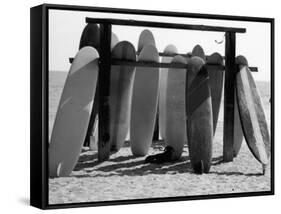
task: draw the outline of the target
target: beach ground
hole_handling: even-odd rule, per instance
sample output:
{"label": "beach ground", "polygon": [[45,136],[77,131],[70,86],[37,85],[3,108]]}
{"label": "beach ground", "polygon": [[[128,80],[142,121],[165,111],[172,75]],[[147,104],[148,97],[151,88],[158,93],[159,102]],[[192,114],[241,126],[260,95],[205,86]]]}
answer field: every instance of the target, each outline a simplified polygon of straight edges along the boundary
{"label": "beach ground", "polygon": [[[270,167],[264,176],[262,173],[262,166],[252,155],[244,141],[238,156],[231,162],[226,163],[222,162],[222,143],[215,141],[213,151],[213,158],[210,173],[201,175],[194,174],[190,164],[187,145],[185,146],[182,158],[176,162],[161,164],[148,164],[144,163],[145,157],[133,157],[128,142],[119,152],[112,154],[109,160],[102,163],[97,162],[97,151],[91,151],[86,147],[83,148],[79,161],[70,176],[61,178],[49,179],[49,200],[50,204],[74,203],[79,202],[89,202],[136,199],[158,198],[184,196],[203,195],[250,192],[270,191]],[[153,154],[162,152],[163,146],[163,142],[154,142],[148,153]]]}
{"label": "beach ground", "polygon": [[[56,204],[105,201],[134,199],[157,198],[202,195],[236,193],[251,192],[270,191],[271,186],[270,169],[270,165],[266,174],[262,176],[262,165],[253,157],[244,139],[240,151],[237,157],[231,162],[226,163],[222,162],[223,148],[223,99],[222,103],[213,145],[213,158],[210,173],[201,175],[194,174],[190,164],[187,145],[185,145],[182,157],[179,161],[171,163],[159,164],[144,164],[145,157],[134,157],[131,152],[129,143],[125,143],[124,147],[118,152],[111,155],[109,160],[102,163],[97,162],[97,151],[91,151],[86,147],[83,148],[78,162],[74,170],[69,177],[49,179],[49,204]],[[50,72],[49,89],[49,138],[50,138],[57,108],[62,90],[66,77],[67,72]],[[266,115],[270,127],[270,103],[268,102],[270,98],[270,82],[257,82],[263,102]],[[165,145],[161,142],[153,142],[148,155],[159,153]]]}

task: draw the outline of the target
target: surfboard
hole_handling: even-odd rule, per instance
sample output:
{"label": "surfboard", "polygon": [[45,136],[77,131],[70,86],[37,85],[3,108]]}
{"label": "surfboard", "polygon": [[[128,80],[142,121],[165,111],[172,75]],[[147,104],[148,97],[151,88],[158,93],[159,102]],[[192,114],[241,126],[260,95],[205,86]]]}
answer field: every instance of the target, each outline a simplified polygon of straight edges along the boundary
{"label": "surfboard", "polygon": [[[88,23],[83,30],[80,38],[79,49],[79,50],[84,47],[89,46],[93,47],[97,50],[99,50],[100,44],[100,30],[98,25],[93,23]],[[111,51],[118,42],[119,40],[117,36],[114,32],[112,32],[111,39]]]}
{"label": "surfboard", "polygon": [[[130,114],[131,98],[133,84],[135,72],[135,67],[131,66],[121,66],[115,65],[111,66],[110,89],[109,104],[110,102],[110,137],[111,151],[117,152],[123,145],[129,129]],[[120,42],[113,48],[111,56],[115,59],[125,60],[136,61],[136,53],[135,49],[133,45],[127,41]]]}
{"label": "surfboard", "polygon": [[[152,141],[153,134],[155,123],[157,107],[159,84],[159,68],[151,67],[137,67],[136,70],[134,83],[133,90],[131,110],[130,138],[131,144],[131,150],[134,156],[143,156],[147,154]],[[144,47],[140,53],[138,61],[159,62],[159,55],[157,50],[154,45],[149,44]]]}
{"label": "surfboard", "polygon": [[[146,29],[142,31],[139,37],[138,44],[138,53],[140,53],[144,46],[145,46],[150,44],[155,46],[156,47],[157,47],[156,44],[154,37],[151,31],[147,29]],[[159,103],[158,103],[157,102],[157,106],[156,119],[155,126],[154,130],[158,130],[159,129],[158,125],[159,127]],[[159,135],[158,136],[153,136],[153,138],[156,137],[158,140],[159,136]],[[156,132],[155,134],[160,134],[158,133],[160,132]],[[159,99],[158,101],[159,102]]]}
{"label": "surfboard", "polygon": [[[261,98],[250,70],[247,65],[239,65],[240,69],[236,76],[236,86],[240,119],[241,119],[243,132],[248,146],[252,153],[259,162],[263,164],[263,166],[269,164],[270,150],[270,138],[269,131],[264,110]],[[237,56],[237,62],[239,59]]]}
{"label": "surfboard", "polygon": [[[220,107],[222,95],[224,78],[224,70],[214,66],[208,66],[209,77],[209,81],[211,92],[212,103],[213,121],[213,134],[215,134],[218,118]],[[206,61],[210,64],[219,65],[223,65],[223,60],[222,56],[218,53],[214,53],[208,57],[208,61],[207,59],[204,52],[203,48],[199,45],[196,45],[193,49],[191,55],[193,56],[197,56],[201,58],[206,62]]]}
{"label": "surfboard", "polygon": [[234,100],[234,133],[233,150],[233,156],[236,158],[240,150],[243,140],[243,133],[241,125],[240,117],[238,107],[236,91],[235,89]]}
{"label": "surfboard", "polygon": [[146,29],[142,31],[139,37],[138,44],[138,53],[142,52],[141,51],[145,46],[150,44],[156,46],[155,40],[153,35],[151,31],[147,29]]}
{"label": "surfboard", "polygon": [[206,60],[205,54],[203,49],[200,45],[196,45],[193,49],[191,55],[194,56],[201,57],[205,62]]}
{"label": "surfboard", "polygon": [[49,146],[49,177],[62,177],[67,176],[70,174],[78,160],[86,134],[92,109],[98,75],[98,52],[93,48],[88,46],[81,49],[77,54],[72,64],[65,83],[57,112],[50,143]]}
{"label": "surfboard", "polygon": [[[83,47],[90,46],[94,48],[98,51],[99,51],[100,43],[100,30],[98,25],[97,24],[89,23],[84,28],[81,35],[80,40],[79,46],[79,50],[83,48]],[[98,123],[95,123],[98,109],[98,102],[97,97],[95,97],[93,107],[87,131],[84,142],[84,146],[88,146],[91,148],[97,147],[96,146],[90,144],[97,144],[97,140],[99,138],[95,135],[93,135],[94,131],[97,127],[96,127]]]}
{"label": "surfboard", "polygon": [[187,69],[186,82],[186,97],[187,133],[189,153],[192,167],[195,173],[208,173],[210,169],[211,165],[212,152],[213,134],[213,125],[212,106],[211,93],[208,72],[204,61],[201,57],[193,56],[189,61]]}
{"label": "surfboard", "polygon": [[99,50],[100,44],[100,30],[98,25],[93,23],[88,23],[83,30],[83,31],[80,38],[79,50],[82,48],[86,46],[90,46],[96,49],[97,50]]}
{"label": "surfboard", "polygon": [[[167,83],[168,69],[166,68],[160,68],[159,88],[159,129],[160,135],[162,139],[165,139],[165,131],[166,109],[165,111],[166,107],[165,103],[166,101],[166,95]],[[163,52],[166,54],[172,55],[176,53],[177,53],[177,48],[173,45],[171,44],[167,46],[166,47]],[[161,58],[161,62],[164,63],[170,63],[173,58],[170,56],[164,56]]]}
{"label": "surfboard", "polygon": [[[186,117],[185,106],[186,100],[185,102],[186,69],[169,68],[167,78],[166,99],[165,106],[166,114],[165,112],[166,117],[165,126],[165,145],[170,146],[174,149],[173,159],[176,160],[180,158],[183,150],[184,145],[187,141],[186,128]],[[177,63],[187,64],[187,60],[182,56],[176,55],[171,61]]]}
{"label": "surfboard", "polygon": [[[211,90],[212,103],[213,119],[213,133],[215,134],[218,118],[221,102],[223,88],[224,76],[224,69],[223,69],[219,67],[212,66],[208,66],[210,88]],[[222,56],[218,53],[214,53],[208,57],[208,64],[217,65],[223,65],[223,60]]]}
{"label": "surfboard", "polygon": [[[240,117],[238,107],[236,90],[235,88],[234,101],[234,133],[233,152],[233,156],[236,158],[240,150],[243,140],[243,132]],[[239,55],[241,56],[236,57],[235,62],[238,65],[248,65],[247,59],[243,56]]]}
{"label": "surfboard", "polygon": [[112,51],[115,46],[119,41],[119,40],[117,36],[114,32],[112,32],[111,39],[111,49]]}
{"label": "surfboard", "polygon": [[[94,48],[98,51],[99,51],[100,45],[100,30],[98,25],[93,23],[88,23],[84,28],[81,35],[80,39],[79,50],[84,47],[89,46],[93,47]],[[89,146],[90,149],[94,149],[97,148],[98,134],[98,121],[97,117],[98,109],[98,104],[97,95],[94,100],[93,108],[88,127],[87,132],[85,139],[84,146]],[[111,42],[111,51],[118,42],[118,38],[117,35],[113,32],[112,31]]]}

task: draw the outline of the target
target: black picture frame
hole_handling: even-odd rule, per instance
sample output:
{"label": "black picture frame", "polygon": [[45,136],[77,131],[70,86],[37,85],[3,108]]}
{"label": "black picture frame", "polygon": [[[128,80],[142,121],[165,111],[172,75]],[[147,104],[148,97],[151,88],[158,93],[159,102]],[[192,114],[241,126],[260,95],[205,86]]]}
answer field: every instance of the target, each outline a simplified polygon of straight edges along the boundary
{"label": "black picture frame", "polygon": [[[224,198],[269,195],[274,195],[274,78],[274,18],[269,18],[253,17],[220,15],[191,13],[143,10],[95,7],[67,5],[45,4],[30,8],[30,49],[31,53],[30,58],[30,117],[30,204],[35,207],[42,209],[50,209],[65,208],[84,207],[112,205],[148,203],[190,200]],[[60,10],[79,11],[101,12],[125,14],[178,17],[187,18],[194,18],[243,21],[262,22],[269,23],[271,32],[271,173],[271,191],[255,192],[208,195],[163,198],[124,200],[105,202],[88,202],[68,204],[62,204],[50,205],[48,202],[48,128],[48,76],[48,59],[49,55],[48,50],[48,17],[50,9]]]}

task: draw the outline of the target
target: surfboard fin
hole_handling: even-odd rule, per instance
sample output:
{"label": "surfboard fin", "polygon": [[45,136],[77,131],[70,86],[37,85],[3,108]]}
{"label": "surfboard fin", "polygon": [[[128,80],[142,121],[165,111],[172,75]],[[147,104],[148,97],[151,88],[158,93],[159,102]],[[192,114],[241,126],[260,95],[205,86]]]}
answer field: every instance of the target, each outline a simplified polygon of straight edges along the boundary
{"label": "surfboard fin", "polygon": [[265,175],[267,170],[267,164],[262,164],[262,174]]}
{"label": "surfboard fin", "polygon": [[57,169],[56,176],[59,177],[60,177],[60,174],[62,163],[59,163]]}

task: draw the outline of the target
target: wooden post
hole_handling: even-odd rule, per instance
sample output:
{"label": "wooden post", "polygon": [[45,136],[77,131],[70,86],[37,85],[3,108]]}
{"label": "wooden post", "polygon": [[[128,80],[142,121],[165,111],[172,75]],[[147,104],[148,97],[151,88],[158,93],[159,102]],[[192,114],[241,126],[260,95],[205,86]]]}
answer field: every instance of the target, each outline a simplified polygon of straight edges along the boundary
{"label": "wooden post", "polygon": [[103,161],[108,160],[110,155],[110,141],[109,143],[110,137],[109,127],[110,111],[109,101],[110,83],[110,79],[111,57],[111,48],[110,50],[111,42],[111,34],[112,28],[111,24],[103,23],[105,24],[100,24],[100,49],[99,76],[98,80],[99,92],[99,111],[98,109],[99,115],[99,127],[98,131],[99,135],[98,146],[98,160]]}
{"label": "wooden post", "polygon": [[224,100],[224,113],[223,148],[223,161],[228,162],[233,161],[233,153],[234,133],[234,104],[235,82],[235,75],[236,71],[235,58],[235,53],[236,37],[235,32],[226,32],[225,37],[225,77]]}

